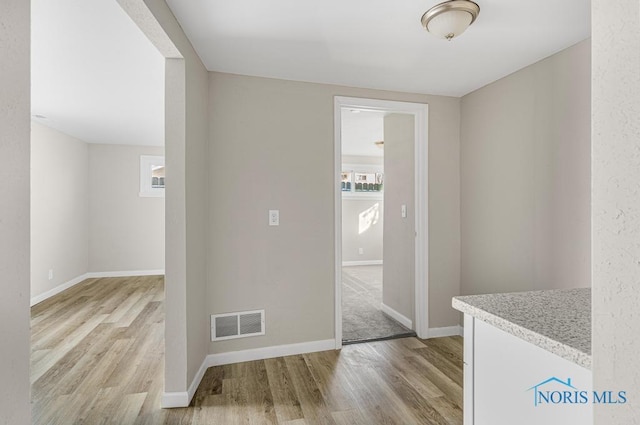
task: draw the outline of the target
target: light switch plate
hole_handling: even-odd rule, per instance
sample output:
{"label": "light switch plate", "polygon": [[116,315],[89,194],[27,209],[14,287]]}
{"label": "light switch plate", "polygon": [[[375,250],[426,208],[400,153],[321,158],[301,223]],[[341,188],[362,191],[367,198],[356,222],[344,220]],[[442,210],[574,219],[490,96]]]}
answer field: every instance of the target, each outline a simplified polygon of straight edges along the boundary
{"label": "light switch plate", "polygon": [[401,214],[402,218],[407,218],[407,208],[406,204],[403,204],[401,207]]}

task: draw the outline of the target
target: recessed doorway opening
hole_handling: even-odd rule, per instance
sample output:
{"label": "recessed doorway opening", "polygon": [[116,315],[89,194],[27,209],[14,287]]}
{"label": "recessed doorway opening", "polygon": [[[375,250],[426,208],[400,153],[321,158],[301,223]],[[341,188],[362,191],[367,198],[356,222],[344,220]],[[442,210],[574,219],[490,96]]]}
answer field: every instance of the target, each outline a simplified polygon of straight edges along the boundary
{"label": "recessed doorway opening", "polygon": [[[403,228],[412,233],[413,225],[408,222],[406,194],[413,199],[413,152],[414,134],[413,114],[395,114],[389,111],[348,108],[342,110],[342,163],[341,180],[342,202],[342,340],[344,344],[411,336],[415,336],[409,314],[412,296],[411,279],[413,251],[413,234],[397,237]],[[404,304],[405,315],[383,302],[391,297],[393,292],[399,302]],[[385,168],[387,164],[391,175],[391,181],[388,189],[385,179]],[[398,208],[398,201],[404,208],[400,217],[389,210]],[[388,190],[394,192],[389,203],[385,203],[385,194]],[[385,252],[389,266],[385,270]],[[392,154],[385,156],[385,146]],[[390,218],[389,223],[384,222],[388,214]],[[406,162],[412,165],[406,170]],[[398,264],[398,259],[407,264]]]}
{"label": "recessed doorway opening", "polygon": [[335,108],[336,236],[336,305],[336,345],[409,336],[425,337],[427,328],[427,242],[426,168],[427,164],[427,105],[412,103],[336,97]]}

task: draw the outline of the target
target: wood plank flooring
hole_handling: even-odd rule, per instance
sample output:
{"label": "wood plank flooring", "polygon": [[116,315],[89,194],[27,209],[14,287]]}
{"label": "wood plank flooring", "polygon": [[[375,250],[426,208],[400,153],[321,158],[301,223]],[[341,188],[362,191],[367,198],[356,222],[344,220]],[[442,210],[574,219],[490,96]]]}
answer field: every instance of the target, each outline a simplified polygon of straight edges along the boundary
{"label": "wood plank flooring", "polygon": [[225,425],[244,424],[331,425],[419,424],[462,425],[462,338],[454,337],[425,340],[409,338],[352,345],[339,350],[285,357],[216,367],[208,369],[190,407],[182,409],[159,409],[163,386],[164,318],[164,290],[162,276],[90,279],[32,308],[32,407],[34,424],[198,424]]}

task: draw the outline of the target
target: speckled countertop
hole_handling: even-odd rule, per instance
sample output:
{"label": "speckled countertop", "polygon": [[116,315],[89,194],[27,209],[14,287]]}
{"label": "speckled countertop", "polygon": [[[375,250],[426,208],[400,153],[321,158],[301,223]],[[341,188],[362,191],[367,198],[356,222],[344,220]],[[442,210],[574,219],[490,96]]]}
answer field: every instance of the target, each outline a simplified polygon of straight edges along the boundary
{"label": "speckled countertop", "polygon": [[454,297],[452,303],[453,308],[483,321],[590,370],[591,366],[591,288],[581,288],[579,289],[555,290],[464,296]]}

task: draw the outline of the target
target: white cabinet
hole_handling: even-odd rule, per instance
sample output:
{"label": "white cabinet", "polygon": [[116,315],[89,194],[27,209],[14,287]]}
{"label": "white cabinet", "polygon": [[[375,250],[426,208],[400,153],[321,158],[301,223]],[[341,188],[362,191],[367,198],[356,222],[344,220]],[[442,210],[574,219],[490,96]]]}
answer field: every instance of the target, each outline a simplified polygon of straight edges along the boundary
{"label": "white cabinet", "polygon": [[592,376],[590,370],[584,368],[469,315],[465,315],[464,342],[464,425],[592,425]]}

